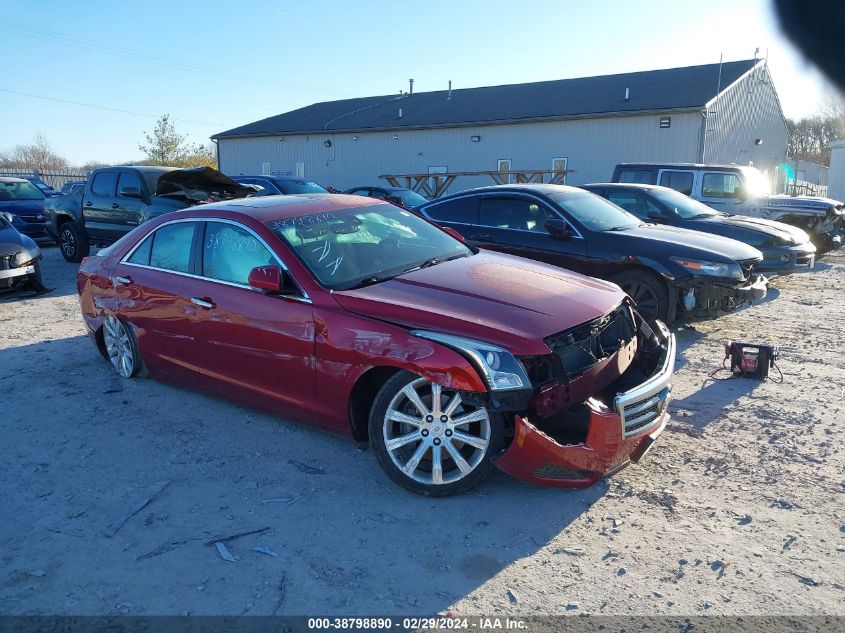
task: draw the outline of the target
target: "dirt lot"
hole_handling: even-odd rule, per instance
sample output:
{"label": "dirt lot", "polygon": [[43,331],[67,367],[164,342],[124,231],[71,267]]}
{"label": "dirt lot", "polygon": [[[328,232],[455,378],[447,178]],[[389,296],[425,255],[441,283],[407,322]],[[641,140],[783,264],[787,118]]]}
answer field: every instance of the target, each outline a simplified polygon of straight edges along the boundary
{"label": "dirt lot", "polygon": [[[45,250],[45,281],[56,290],[42,297],[0,298],[0,518],[0,614],[406,614],[430,614],[452,608],[457,614],[845,614],[845,357],[843,353],[845,254],[824,259],[816,271],[778,280],[765,303],[680,333],[672,424],[645,461],[586,491],[533,488],[498,473],[473,494],[442,500],[417,497],[389,483],[372,456],[354,444],[207,397],[148,380],[119,380],[84,334],[75,291],[75,269],[53,248]],[[726,338],[779,344],[785,384],[706,379],[719,364]],[[208,541],[213,535],[269,528],[227,543],[237,562],[226,562]],[[121,521],[167,482],[144,509]]]}

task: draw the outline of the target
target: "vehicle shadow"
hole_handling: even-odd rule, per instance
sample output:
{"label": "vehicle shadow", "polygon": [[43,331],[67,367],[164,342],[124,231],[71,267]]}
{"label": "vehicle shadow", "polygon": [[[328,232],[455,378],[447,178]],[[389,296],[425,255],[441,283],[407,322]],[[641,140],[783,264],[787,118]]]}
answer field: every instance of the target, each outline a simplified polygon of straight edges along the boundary
{"label": "vehicle shadow", "polygon": [[[26,447],[4,452],[5,478],[25,494],[16,495],[0,484],[20,527],[7,535],[8,566],[22,568],[49,557],[53,590],[15,593],[15,608],[30,613],[57,613],[67,609],[67,590],[78,587],[121,588],[121,597],[151,614],[243,614],[282,614],[436,614],[449,608],[507,569],[547,547],[566,564],[570,554],[558,548],[585,546],[565,539],[564,531],[607,492],[606,481],[581,491],[530,486],[496,471],[476,490],[451,498],[427,498],[410,493],[389,481],[370,452],[349,441],[185,389],[147,379],[119,379],[85,335],[0,350],[0,388],[9,393],[27,392],[27,398],[14,399],[0,420],[5,446]],[[134,506],[153,482],[170,481],[168,488],[122,526],[119,538],[104,538],[103,529]],[[207,541],[213,535],[251,530],[259,532],[225,542],[238,564],[227,563]],[[74,608],[85,613],[111,612],[115,603],[87,591]],[[501,590],[503,604],[510,604],[506,589]],[[529,579],[513,591],[529,590]],[[38,403],[36,423],[32,403]]]}

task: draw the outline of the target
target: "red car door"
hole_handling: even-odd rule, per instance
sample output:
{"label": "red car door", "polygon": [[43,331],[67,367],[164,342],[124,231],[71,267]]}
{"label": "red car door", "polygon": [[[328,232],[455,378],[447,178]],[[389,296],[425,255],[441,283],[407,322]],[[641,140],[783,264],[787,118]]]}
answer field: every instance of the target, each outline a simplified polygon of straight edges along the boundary
{"label": "red car door", "polygon": [[197,342],[196,365],[204,383],[231,396],[255,405],[271,408],[281,413],[311,421],[315,388],[315,334],[311,301],[304,295],[274,296],[250,287],[247,282],[250,271],[256,266],[281,265],[281,261],[265,242],[245,226],[228,220],[206,222],[202,242],[198,246],[198,278],[193,280],[191,301],[200,309],[193,318]]}
{"label": "red car door", "polygon": [[179,379],[193,379],[195,374],[196,332],[191,326],[191,321],[200,308],[190,301],[193,292],[192,263],[192,248],[196,231],[202,228],[202,223],[193,221],[178,221],[160,226],[136,246],[112,271],[112,282],[116,293],[114,309],[119,316],[135,326],[143,358],[153,373],[163,372]]}

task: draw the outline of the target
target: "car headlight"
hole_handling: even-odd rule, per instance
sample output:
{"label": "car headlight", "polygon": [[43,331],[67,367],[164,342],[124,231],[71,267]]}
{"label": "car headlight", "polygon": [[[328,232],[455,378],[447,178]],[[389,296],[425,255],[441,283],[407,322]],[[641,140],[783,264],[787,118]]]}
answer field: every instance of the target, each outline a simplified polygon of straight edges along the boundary
{"label": "car headlight", "polygon": [[17,268],[24,267],[35,264],[40,257],[40,255],[27,251],[21,251],[14,256],[11,263],[12,268]]}
{"label": "car headlight", "polygon": [[491,391],[503,391],[530,388],[531,383],[522,364],[508,351],[493,345],[461,337],[434,332],[415,330],[410,334],[444,344],[466,357],[480,373]]}
{"label": "car headlight", "polygon": [[694,274],[740,279],[744,277],[741,267],[736,262],[725,263],[677,257],[670,257],[671,260]]}

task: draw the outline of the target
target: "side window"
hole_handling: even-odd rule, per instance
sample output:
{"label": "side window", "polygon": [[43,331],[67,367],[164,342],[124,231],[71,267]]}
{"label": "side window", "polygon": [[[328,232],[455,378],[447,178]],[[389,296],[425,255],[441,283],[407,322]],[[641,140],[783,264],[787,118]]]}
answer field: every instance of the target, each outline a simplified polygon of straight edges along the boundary
{"label": "side window", "polygon": [[148,235],[128,260],[128,262],[136,264],[145,265],[145,266],[150,264],[150,257],[153,240],[154,235]]}
{"label": "side window", "polygon": [[101,172],[94,176],[91,188],[92,194],[98,196],[111,197],[115,195],[115,191],[117,176],[117,172]]}
{"label": "side window", "polygon": [[263,188],[259,195],[263,196],[274,195],[278,195],[280,192],[279,188],[272,182],[266,179],[258,178],[252,181]]}
{"label": "side window", "polygon": [[702,196],[714,198],[736,198],[735,189],[741,186],[741,182],[737,175],[733,173],[723,172],[711,172],[704,174],[702,182]]}
{"label": "side window", "polygon": [[619,171],[617,182],[626,183],[655,184],[656,176],[656,172],[651,170],[624,169]]}
{"label": "side window", "polygon": [[424,214],[436,221],[466,224],[477,224],[478,220],[478,199],[472,196],[468,196],[433,204],[424,209]]}
{"label": "side window", "polygon": [[180,272],[190,272],[191,250],[196,222],[182,222],[164,226],[156,230],[154,234],[150,257],[150,266]]}
{"label": "side window", "polygon": [[685,171],[663,171],[660,177],[660,185],[671,188],[685,195],[691,195],[693,186],[693,173]]}
{"label": "side window", "polygon": [[371,197],[379,199],[386,199],[388,195],[388,193],[384,191],[376,189],[372,190],[371,189],[370,197]]}
{"label": "side window", "polygon": [[361,188],[350,191],[351,195],[368,196],[369,194],[369,189],[365,188]]}
{"label": "side window", "polygon": [[209,222],[206,227],[203,249],[202,275],[213,279],[247,285],[249,274],[252,269],[259,266],[276,265],[277,261],[258,239],[248,231],[238,226],[219,222]]}
{"label": "side window", "polygon": [[479,220],[480,225],[506,229],[540,232],[545,232],[544,224],[545,220],[558,217],[551,212],[543,208],[534,200],[523,198],[485,198],[480,201]]}
{"label": "side window", "polygon": [[128,188],[132,188],[141,192],[143,191],[142,184],[138,175],[134,172],[121,172],[119,175],[117,190],[119,195],[122,190]]}

